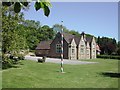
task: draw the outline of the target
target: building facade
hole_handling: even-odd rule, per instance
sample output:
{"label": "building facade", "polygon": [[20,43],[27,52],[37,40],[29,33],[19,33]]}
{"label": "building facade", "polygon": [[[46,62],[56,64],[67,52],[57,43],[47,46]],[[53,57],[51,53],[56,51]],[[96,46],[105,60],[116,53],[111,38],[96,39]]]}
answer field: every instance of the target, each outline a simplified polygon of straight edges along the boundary
{"label": "building facade", "polygon": [[[73,60],[79,59],[77,60],[84,59],[95,59],[96,57],[97,51],[99,51],[101,50],[97,50],[99,46],[96,43],[95,37],[90,36],[86,36],[84,32],[82,32],[80,36],[76,36],[71,34],[63,33],[64,36],[63,41],[63,58]],[[36,48],[36,52],[35,52],[37,56],[45,56],[55,58],[60,58],[61,48],[61,33],[57,33],[55,38],[53,39],[55,40],[50,41],[52,40],[48,41],[41,41],[37,47]]]}

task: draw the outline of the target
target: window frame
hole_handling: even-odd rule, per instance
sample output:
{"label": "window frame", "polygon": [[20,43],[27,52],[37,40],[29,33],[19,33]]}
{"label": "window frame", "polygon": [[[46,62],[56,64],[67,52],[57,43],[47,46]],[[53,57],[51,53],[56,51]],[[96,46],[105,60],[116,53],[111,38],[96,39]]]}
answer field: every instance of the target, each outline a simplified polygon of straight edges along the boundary
{"label": "window frame", "polygon": [[56,44],[56,53],[62,53],[62,48],[61,50],[62,45],[60,44]]}

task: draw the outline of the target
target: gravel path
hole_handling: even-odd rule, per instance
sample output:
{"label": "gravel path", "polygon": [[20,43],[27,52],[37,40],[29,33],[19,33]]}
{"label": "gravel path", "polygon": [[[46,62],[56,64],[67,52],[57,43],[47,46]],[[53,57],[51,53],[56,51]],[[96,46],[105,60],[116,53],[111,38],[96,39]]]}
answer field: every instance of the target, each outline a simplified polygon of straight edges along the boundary
{"label": "gravel path", "polygon": [[[72,60],[64,59],[64,64],[69,64],[73,65],[82,64],[94,64],[99,62],[92,62],[84,61]],[[56,63],[60,64],[61,63],[61,59],[53,58],[46,58],[46,62]],[[30,56],[25,56],[25,59],[28,60],[32,60],[37,61],[38,58],[41,58],[42,60],[42,57]]]}

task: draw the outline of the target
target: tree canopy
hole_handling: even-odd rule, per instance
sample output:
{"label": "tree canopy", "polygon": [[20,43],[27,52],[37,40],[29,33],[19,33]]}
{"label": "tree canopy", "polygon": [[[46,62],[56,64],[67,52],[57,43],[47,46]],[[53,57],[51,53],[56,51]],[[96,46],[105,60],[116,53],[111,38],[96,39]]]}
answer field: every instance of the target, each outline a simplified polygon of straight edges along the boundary
{"label": "tree canopy", "polygon": [[[17,13],[18,13],[22,10],[20,9],[24,9],[28,7],[30,2],[29,2],[26,0],[23,1],[25,2],[22,2],[19,0],[16,2],[12,1],[14,0],[10,0],[7,2],[2,2],[3,7],[4,6],[11,7],[11,5],[14,9],[14,12]],[[48,17],[50,13],[50,11],[51,10],[48,8],[52,6],[49,0],[37,0],[35,3],[34,7],[36,11],[41,10],[39,9],[43,9],[44,13],[44,15]]]}

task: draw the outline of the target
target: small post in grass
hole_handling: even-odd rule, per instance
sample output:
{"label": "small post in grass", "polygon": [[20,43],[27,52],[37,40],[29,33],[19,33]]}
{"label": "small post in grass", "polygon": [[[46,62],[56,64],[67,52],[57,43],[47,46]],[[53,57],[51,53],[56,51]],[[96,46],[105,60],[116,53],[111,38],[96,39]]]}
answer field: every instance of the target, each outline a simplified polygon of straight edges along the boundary
{"label": "small post in grass", "polygon": [[[61,24],[61,72],[64,73],[63,64],[63,28]],[[62,21],[61,21],[62,23],[64,22]]]}

